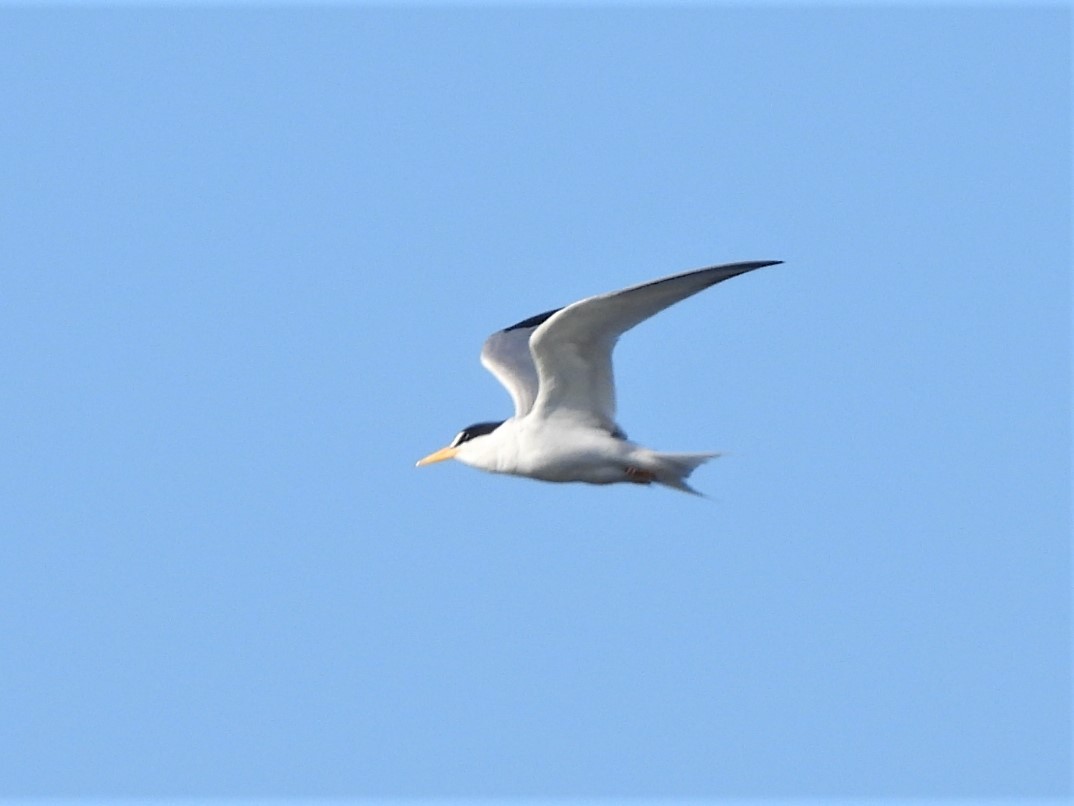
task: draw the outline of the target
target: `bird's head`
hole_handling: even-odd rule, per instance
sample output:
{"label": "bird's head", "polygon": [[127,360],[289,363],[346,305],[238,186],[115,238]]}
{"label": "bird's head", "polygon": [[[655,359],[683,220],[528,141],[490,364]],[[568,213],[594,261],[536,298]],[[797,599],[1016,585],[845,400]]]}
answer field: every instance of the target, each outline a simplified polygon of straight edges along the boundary
{"label": "bird's head", "polygon": [[419,467],[454,458],[469,464],[475,464],[479,466],[483,464],[478,458],[490,448],[488,437],[505,421],[476,423],[465,428],[458,433],[448,446],[437,451],[423,458],[415,464]]}

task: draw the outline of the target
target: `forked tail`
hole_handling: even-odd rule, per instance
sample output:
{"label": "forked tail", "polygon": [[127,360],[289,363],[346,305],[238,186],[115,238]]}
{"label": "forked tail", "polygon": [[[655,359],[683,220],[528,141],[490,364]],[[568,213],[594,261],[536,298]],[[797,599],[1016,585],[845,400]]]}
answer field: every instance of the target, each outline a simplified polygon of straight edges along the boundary
{"label": "forked tail", "polygon": [[703,495],[687,484],[686,480],[697,467],[711,459],[721,455],[717,453],[663,453],[651,451],[646,451],[644,467],[655,474],[658,483],[695,495]]}

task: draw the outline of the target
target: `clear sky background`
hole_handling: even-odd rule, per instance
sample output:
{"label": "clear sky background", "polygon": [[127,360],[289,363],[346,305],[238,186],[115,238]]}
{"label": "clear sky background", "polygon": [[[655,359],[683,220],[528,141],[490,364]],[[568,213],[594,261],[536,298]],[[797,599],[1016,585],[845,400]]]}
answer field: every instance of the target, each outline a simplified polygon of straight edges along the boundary
{"label": "clear sky background", "polygon": [[[1061,797],[1071,789],[1071,132],[1069,9],[739,7],[498,9],[342,7],[17,8],[0,9],[0,690],[0,796],[226,796]],[[617,353],[621,422],[633,438],[658,449],[727,452],[692,477],[708,500],[663,489],[554,485],[483,474],[460,465],[412,466],[468,423],[509,415],[510,400],[476,360],[489,331],[581,297],[709,264],[750,259],[787,261],[708,290],[627,334]]]}

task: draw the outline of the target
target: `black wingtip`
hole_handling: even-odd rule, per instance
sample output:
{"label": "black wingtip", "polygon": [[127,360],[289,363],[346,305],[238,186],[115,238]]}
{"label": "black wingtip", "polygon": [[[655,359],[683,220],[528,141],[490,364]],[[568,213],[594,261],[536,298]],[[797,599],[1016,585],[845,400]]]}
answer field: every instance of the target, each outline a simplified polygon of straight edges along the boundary
{"label": "black wingtip", "polygon": [[725,264],[709,267],[715,270],[723,269],[727,273],[714,282],[717,282],[747,273],[758,269],[781,264],[785,261],[779,260],[761,260],[759,261],[745,261],[729,264]]}
{"label": "black wingtip", "polygon": [[757,269],[769,267],[782,264],[785,262],[781,260],[767,260],[765,261],[750,261],[737,264],[738,271],[737,274],[743,274]]}
{"label": "black wingtip", "polygon": [[754,261],[742,261],[726,264],[721,264],[709,267],[709,269],[723,269],[729,271],[734,271],[740,274],[758,269],[781,264],[785,261],[779,260],[756,260]]}

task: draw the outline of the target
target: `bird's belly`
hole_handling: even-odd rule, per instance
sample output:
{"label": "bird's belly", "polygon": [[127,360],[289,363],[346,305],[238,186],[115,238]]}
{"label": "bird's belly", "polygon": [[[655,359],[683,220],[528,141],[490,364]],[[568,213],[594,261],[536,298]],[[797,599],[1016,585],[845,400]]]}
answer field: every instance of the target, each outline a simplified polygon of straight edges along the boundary
{"label": "bird's belly", "polygon": [[624,472],[632,445],[603,434],[594,435],[582,434],[573,439],[568,439],[560,433],[555,440],[534,439],[524,453],[527,458],[512,471],[516,474],[550,482],[585,482],[595,484],[607,484],[624,481]]}

